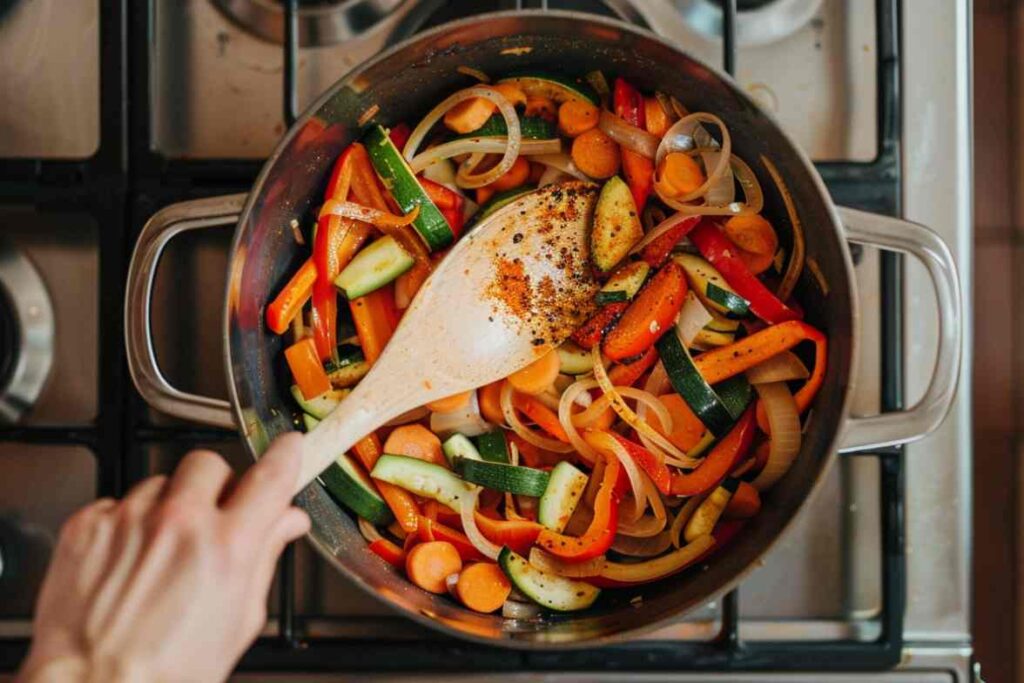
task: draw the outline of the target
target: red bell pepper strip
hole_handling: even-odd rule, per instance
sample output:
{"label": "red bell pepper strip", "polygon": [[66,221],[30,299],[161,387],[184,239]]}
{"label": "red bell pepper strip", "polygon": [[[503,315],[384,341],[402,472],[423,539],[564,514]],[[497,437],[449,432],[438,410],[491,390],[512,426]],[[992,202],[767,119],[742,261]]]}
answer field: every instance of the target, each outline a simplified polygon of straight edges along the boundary
{"label": "red bell pepper strip", "polygon": [[317,269],[311,257],[299,268],[273,301],[267,308],[266,315],[266,322],[269,329],[276,334],[283,334],[311,297],[314,284],[317,278]]}
{"label": "red bell pepper strip", "polygon": [[704,220],[690,232],[690,238],[701,253],[722,275],[737,294],[748,301],[750,310],[758,317],[771,324],[798,319],[798,314],[783,303],[750,271],[738,255],[738,249],[718,227],[715,223],[709,220]]}
{"label": "red bell pepper strip", "polygon": [[629,306],[629,302],[618,302],[603,306],[588,320],[572,334],[572,340],[581,347],[589,350],[596,344],[600,343],[605,335],[614,325],[622,314]]}
{"label": "red bell pepper strip", "polygon": [[608,372],[609,378],[613,386],[631,386],[648,370],[655,364],[658,359],[658,355],[656,350],[653,346],[638,358],[627,363],[619,363],[613,366]]}
{"label": "red bell pepper strip", "polygon": [[366,295],[350,301],[350,308],[360,344],[367,362],[372,365],[379,357],[397,327],[398,315],[394,300],[393,285],[389,284]]}
{"label": "red bell pepper strip", "polygon": [[503,520],[491,518],[477,511],[475,517],[479,529],[483,536],[496,545],[509,547],[521,555],[527,555],[544,527],[536,522],[525,520]]}
{"label": "red bell pepper strip", "polygon": [[421,516],[417,534],[420,542],[441,541],[449,542],[455,547],[463,561],[483,561],[487,559],[477,550],[463,533],[457,530],[440,523]]}
{"label": "red bell pepper strip", "polygon": [[748,520],[744,519],[739,519],[735,520],[723,520],[718,523],[711,532],[714,539],[715,543],[700,556],[694,560],[694,564],[699,563],[704,561],[728,545],[742,529]]}
{"label": "red bell pepper strip", "polygon": [[750,405],[730,432],[714,446],[710,453],[697,468],[688,473],[674,473],[671,479],[671,495],[695,496],[708,492],[718,486],[746,454],[752,443],[756,427],[755,412],[754,407]]}
{"label": "red bell pepper strip", "polygon": [[645,246],[641,252],[641,258],[653,268],[660,268],[668,259],[673,248],[693,229],[701,222],[702,216],[691,216],[681,221]]}
{"label": "red bell pepper strip", "polygon": [[[319,218],[313,248],[313,260],[317,273],[317,278],[313,286],[312,326],[313,338],[319,356],[323,361],[336,355],[337,305],[337,292],[333,282],[344,266],[342,251],[343,244],[353,225],[352,221],[331,215],[326,215]],[[352,145],[341,154],[336,162],[329,181],[325,199],[347,200],[352,178]]]}
{"label": "red bell pepper strip", "polygon": [[460,236],[463,226],[464,198],[452,190],[440,184],[420,176],[418,179],[424,191],[446,219],[456,239]]}
{"label": "red bell pepper strip", "polygon": [[407,123],[402,122],[392,127],[389,133],[389,136],[392,142],[399,151],[400,153],[411,135],[411,128]]}
{"label": "red bell pepper strip", "polygon": [[374,541],[369,544],[369,549],[391,565],[400,569],[404,567],[406,554],[403,549],[391,541],[386,539],[381,538]]}
{"label": "red bell pepper strip", "polygon": [[[625,177],[635,201],[638,211],[642,211],[651,192],[653,183],[654,164],[652,160],[631,150],[622,148],[622,164]],[[646,108],[643,96],[631,85],[621,78],[615,78],[613,94],[614,113],[628,123],[645,131]]]}
{"label": "red bell pepper strip", "polygon": [[594,514],[587,531],[580,537],[569,536],[544,528],[537,537],[537,545],[558,557],[567,561],[580,562],[602,555],[610,548],[616,534],[618,522],[617,517],[619,498],[617,488],[621,466],[617,457],[605,457],[606,463],[600,486],[593,505]]}
{"label": "red bell pepper strip", "polygon": [[426,517],[434,521],[438,521],[445,524],[456,524],[461,525],[461,519],[460,514],[447,506],[432,499],[428,499],[423,504],[423,509],[422,516]]}
{"label": "red bell pepper strip", "polygon": [[671,473],[667,465],[661,462],[649,451],[645,448],[612,431],[607,431],[606,434],[617,441],[626,451],[643,472],[647,474],[658,490],[665,495],[669,495],[671,486]]}
{"label": "red bell pepper strip", "polygon": [[306,338],[285,349],[285,357],[294,379],[302,394],[307,400],[312,399],[329,390],[331,386],[328,376],[321,363],[312,339]]}

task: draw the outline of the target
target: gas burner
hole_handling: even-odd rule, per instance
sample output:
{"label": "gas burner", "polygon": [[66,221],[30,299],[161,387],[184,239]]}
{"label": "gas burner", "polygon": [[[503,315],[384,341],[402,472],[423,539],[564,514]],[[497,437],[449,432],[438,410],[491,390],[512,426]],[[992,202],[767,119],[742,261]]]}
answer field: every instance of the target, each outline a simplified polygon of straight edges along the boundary
{"label": "gas burner", "polygon": [[[345,41],[368,31],[407,0],[299,0],[298,5],[298,21],[299,43],[301,47],[316,47],[336,44]],[[233,21],[260,38],[279,43],[284,43],[284,0],[212,0],[213,4]]]}
{"label": "gas burner", "polygon": [[0,423],[15,423],[36,401],[48,377],[53,359],[54,331],[54,314],[49,296],[39,273],[29,260],[6,239],[0,238]]}
{"label": "gas burner", "polygon": [[[737,0],[736,36],[738,45],[742,47],[755,47],[779,41],[791,35],[809,23],[820,10],[823,0]],[[674,0],[675,6],[686,22],[698,32],[709,37],[721,37],[723,19],[722,0]]]}

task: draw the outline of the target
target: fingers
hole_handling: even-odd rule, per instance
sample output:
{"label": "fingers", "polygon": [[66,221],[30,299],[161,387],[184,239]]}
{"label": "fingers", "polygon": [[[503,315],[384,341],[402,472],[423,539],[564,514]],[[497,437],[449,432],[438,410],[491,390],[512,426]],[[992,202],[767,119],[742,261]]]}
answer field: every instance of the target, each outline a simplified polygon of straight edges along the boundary
{"label": "fingers", "polygon": [[278,437],[257,463],[246,472],[224,505],[224,509],[245,527],[262,533],[275,524],[289,506],[300,466],[302,436],[293,432]]}
{"label": "fingers", "polygon": [[176,469],[168,485],[166,496],[170,498],[183,498],[198,504],[215,505],[232,475],[232,470],[222,456],[210,450],[195,450],[188,453]]}
{"label": "fingers", "polygon": [[[307,533],[310,527],[309,516],[301,508],[290,507],[278,519],[268,535],[267,543],[260,548],[256,568],[251,580],[249,596],[249,603],[253,605],[265,605],[277,562],[286,545]],[[252,621],[257,632],[262,625],[263,619],[254,617]]]}

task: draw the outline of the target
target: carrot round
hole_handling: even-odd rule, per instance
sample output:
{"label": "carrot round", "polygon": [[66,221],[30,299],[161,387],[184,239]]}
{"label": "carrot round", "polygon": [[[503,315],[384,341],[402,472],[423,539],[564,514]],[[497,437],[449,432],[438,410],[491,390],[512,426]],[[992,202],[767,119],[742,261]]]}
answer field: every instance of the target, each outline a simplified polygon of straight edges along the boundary
{"label": "carrot round", "polygon": [[672,124],[671,120],[658,100],[654,97],[647,97],[644,102],[645,108],[645,126],[648,132],[660,138],[664,136]]}
{"label": "carrot round", "polygon": [[485,420],[493,424],[502,425],[506,423],[500,403],[500,397],[504,380],[499,380],[478,389],[478,401],[480,405],[481,414]]}
{"label": "carrot round", "polygon": [[[674,393],[663,395],[658,397],[659,402],[665,407],[672,419],[672,431],[665,435],[673,445],[682,450],[687,451],[699,443],[705,431],[705,427],[680,395]],[[654,412],[648,412],[648,421],[660,432],[664,433],[664,429]]]}
{"label": "carrot round", "polygon": [[491,188],[496,191],[503,191],[518,187],[526,183],[529,178],[530,172],[530,165],[528,160],[524,156],[519,156],[515,160],[511,168],[505,173],[490,184]]}
{"label": "carrot round", "polygon": [[619,168],[621,157],[619,146],[609,137],[598,128],[594,128],[574,138],[571,150],[571,157],[576,166],[585,174],[593,178],[604,179],[615,175]]}
{"label": "carrot round", "polygon": [[557,117],[557,110],[553,101],[547,98],[541,97],[536,98],[529,98],[526,100],[524,113],[526,116],[537,117],[550,121],[555,121]]}
{"label": "carrot round", "polygon": [[384,445],[384,453],[402,455],[441,465],[447,467],[448,463],[443,454],[440,439],[421,424],[411,424],[398,427],[392,431]]}
{"label": "carrot round", "polygon": [[778,248],[778,239],[775,231],[770,222],[759,214],[733,216],[724,224],[725,235],[740,248],[751,253],[760,255],[773,256]]}
{"label": "carrot round", "polygon": [[758,490],[753,486],[746,482],[740,482],[739,486],[733,494],[723,511],[723,519],[746,519],[754,516],[759,512],[761,505],[761,500]]}
{"label": "carrot round", "polygon": [[490,117],[496,109],[495,104],[486,98],[475,97],[461,102],[455,105],[444,114],[444,124],[451,130],[457,133],[464,134],[472,132],[480,128]]}
{"label": "carrot round", "polygon": [[521,87],[513,83],[500,83],[490,87],[503,95],[508,102],[514,106],[518,106],[525,105],[527,101],[527,97]]}
{"label": "carrot round", "polygon": [[562,103],[558,111],[558,125],[561,132],[569,137],[575,137],[597,126],[600,115],[598,108],[591,103],[578,100],[570,100]]}
{"label": "carrot round", "polygon": [[618,323],[606,336],[602,347],[605,355],[612,360],[617,361],[644,353],[667,331],[671,328],[684,302],[687,291],[686,277],[682,267],[671,261],[657,272],[629,306]]}
{"label": "carrot round", "polygon": [[514,389],[525,394],[536,395],[542,393],[553,385],[559,374],[560,362],[557,351],[552,349],[525,367],[511,374],[508,378]]}
{"label": "carrot round", "polygon": [[458,572],[462,569],[462,559],[454,546],[450,543],[443,541],[431,541],[416,545],[408,552],[405,563],[406,573],[410,581],[422,589],[438,594],[447,593],[446,582],[447,577]]}
{"label": "carrot round", "polygon": [[467,404],[471,397],[471,391],[467,391],[426,403],[426,407],[433,412],[450,412],[461,408]]}
{"label": "carrot round", "polygon": [[669,196],[678,197],[697,190],[705,181],[704,174],[700,166],[691,156],[681,152],[674,152],[666,155],[658,166],[657,183]]}
{"label": "carrot round", "polygon": [[489,613],[501,608],[511,592],[511,584],[503,572],[496,564],[480,562],[471,565],[461,570],[456,586],[456,593],[459,600],[468,608],[481,613]]}

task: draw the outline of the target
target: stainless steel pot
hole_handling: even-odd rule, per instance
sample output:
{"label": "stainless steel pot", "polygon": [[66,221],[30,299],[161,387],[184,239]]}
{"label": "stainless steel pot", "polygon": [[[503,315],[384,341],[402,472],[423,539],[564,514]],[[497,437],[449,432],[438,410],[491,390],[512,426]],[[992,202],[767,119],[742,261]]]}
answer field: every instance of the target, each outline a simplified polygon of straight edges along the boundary
{"label": "stainless steel pot", "polygon": [[[788,185],[806,233],[807,257],[816,263],[823,279],[804,277],[797,292],[810,322],[826,330],[830,339],[826,382],[815,403],[802,450],[790,473],[768,494],[763,510],[728,548],[713,558],[707,571],[695,571],[633,590],[611,591],[595,611],[537,622],[505,622],[501,617],[471,613],[449,600],[419,590],[371,555],[352,520],[314,483],[297,498],[313,519],[310,541],[342,574],[407,616],[452,634],[496,645],[546,648],[594,645],[635,635],[701,604],[733,586],[775,542],[822,478],[837,452],[912,441],[934,429],[944,417],[955,393],[961,346],[961,301],[955,265],[945,244],[927,228],[901,220],[835,207],[814,167],[782,130],[729,78],[645,31],[588,14],[537,11],[486,15],[441,26],[398,45],[352,71],[318,100],[287,134],[265,165],[251,193],[182,203],[165,208],[148,221],[136,246],[127,285],[126,330],[130,371],[142,396],[156,409],[182,418],[223,426],[237,426],[255,458],[275,435],[290,429],[291,402],[278,365],[283,341],[264,329],[263,307],[303,259],[288,226],[291,219],[303,219],[317,202],[334,158],[359,135],[358,119],[370,106],[380,106],[375,119],[387,124],[417,118],[449,92],[470,82],[455,69],[465,64],[496,74],[522,68],[568,69],[581,74],[596,69],[626,77],[642,88],[672,92],[690,109],[713,111],[729,125],[737,151],[758,171],[772,216],[786,215],[781,200],[758,158],[771,158]],[[932,278],[941,318],[935,374],[922,400],[907,411],[868,417],[850,417],[847,404],[857,378],[858,309],[849,245],[850,241],[911,254],[923,262]],[[168,384],[157,365],[150,332],[150,298],[156,262],[168,241],[180,232],[216,225],[236,225],[225,306],[225,360],[232,397],[231,403],[179,391]]]}

